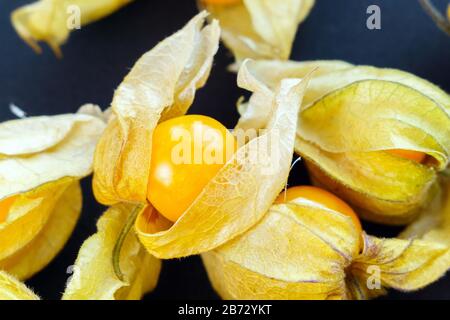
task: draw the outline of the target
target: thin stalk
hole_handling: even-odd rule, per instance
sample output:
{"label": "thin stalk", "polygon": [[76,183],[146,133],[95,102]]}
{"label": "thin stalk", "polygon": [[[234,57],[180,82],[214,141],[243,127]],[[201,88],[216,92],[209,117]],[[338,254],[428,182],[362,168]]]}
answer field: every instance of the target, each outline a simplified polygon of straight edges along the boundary
{"label": "thin stalk", "polygon": [[116,275],[121,281],[124,281],[124,276],[121,270],[120,265],[120,256],[121,250],[128,234],[135,222],[138,214],[141,211],[142,207],[141,205],[136,206],[128,217],[120,233],[113,249],[112,260],[113,268]]}
{"label": "thin stalk", "polygon": [[419,2],[427,13],[433,20],[439,28],[450,36],[450,21],[443,15],[437,9],[431,2],[430,0],[419,0]]}

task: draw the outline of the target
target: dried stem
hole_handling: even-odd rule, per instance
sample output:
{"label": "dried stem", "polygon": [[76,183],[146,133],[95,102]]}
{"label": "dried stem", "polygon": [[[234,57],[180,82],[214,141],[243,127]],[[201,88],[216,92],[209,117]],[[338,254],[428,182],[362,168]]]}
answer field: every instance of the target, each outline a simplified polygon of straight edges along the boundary
{"label": "dried stem", "polygon": [[446,33],[450,36],[450,23],[445,16],[442,15],[431,2],[430,0],[419,0],[420,3],[429,16],[430,16],[440,29]]}

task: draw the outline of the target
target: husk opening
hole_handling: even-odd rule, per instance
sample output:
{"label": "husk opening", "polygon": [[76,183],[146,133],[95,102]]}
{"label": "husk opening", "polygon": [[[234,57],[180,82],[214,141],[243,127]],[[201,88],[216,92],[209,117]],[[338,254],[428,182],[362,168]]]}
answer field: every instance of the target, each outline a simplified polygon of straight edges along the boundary
{"label": "husk opening", "polygon": [[[240,148],[233,157],[209,183],[187,211],[169,229],[149,228],[159,231],[153,233],[147,232],[149,225],[159,220],[148,218],[142,211],[136,222],[137,233],[141,241],[151,254],[164,259],[187,256],[208,251],[228,241],[249,229],[261,219],[284,186],[288,176],[292,158],[294,138],[296,125],[296,116],[308,80],[291,79],[282,82],[279,88],[273,94],[274,99],[267,103],[273,103],[274,113],[268,123],[267,130]],[[247,69],[247,62],[243,62],[238,80],[241,87],[251,90],[260,90],[252,85],[252,76]],[[261,148],[268,145],[272,146],[269,150]],[[275,144],[279,147],[273,150]]]}

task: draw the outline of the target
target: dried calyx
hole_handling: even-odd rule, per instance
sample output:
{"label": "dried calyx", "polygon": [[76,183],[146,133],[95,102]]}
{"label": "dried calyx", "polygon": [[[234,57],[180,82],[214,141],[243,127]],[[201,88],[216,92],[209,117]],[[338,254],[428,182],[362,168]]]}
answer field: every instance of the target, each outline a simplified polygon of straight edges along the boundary
{"label": "dried calyx", "polygon": [[[448,167],[450,152],[450,97],[441,89],[426,81],[408,73],[391,69],[381,69],[365,66],[355,66],[339,61],[283,62],[259,61],[252,64],[250,69],[262,88],[274,88],[284,77],[300,77],[314,68],[318,68],[307,90],[299,116],[295,150],[304,158],[314,183],[333,192],[351,204],[365,219],[388,224],[404,224],[412,221],[436,194],[438,176]],[[254,95],[248,103],[240,106],[241,117],[240,126],[257,128],[264,124],[271,111],[266,101],[273,98],[263,90],[260,95]]]}
{"label": "dried calyx", "polygon": [[43,41],[47,43],[57,57],[62,57],[60,46],[66,42],[72,30],[96,21],[113,13],[134,0],[105,0],[97,1],[75,0],[40,0],[16,9],[11,15],[11,21],[19,36],[37,53],[43,52],[38,42]]}
{"label": "dried calyx", "polygon": [[[105,127],[98,106],[86,105],[74,114],[33,117],[0,123],[0,268],[20,279],[27,279],[47,265],[62,248],[70,236],[81,212],[82,195],[79,181],[91,173],[95,146]],[[48,246],[48,239],[52,240],[52,246]]]}
{"label": "dried calyx", "polygon": [[258,59],[286,59],[290,56],[291,49],[299,24],[306,19],[315,3],[315,0],[272,0],[268,1],[254,0],[197,0],[199,7],[206,10],[211,13],[211,17],[219,20],[222,30],[222,38],[227,47],[232,51],[238,64],[247,58]]}
{"label": "dried calyx", "polygon": [[[371,220],[391,224],[400,224],[410,222],[417,214],[434,196],[433,186],[437,180],[437,172],[444,170],[448,163],[450,147],[450,119],[445,107],[415,89],[400,83],[381,80],[360,80],[326,94],[302,110],[300,114],[296,150],[307,159],[308,168],[315,183],[333,191],[357,207],[364,217]],[[329,136],[332,131],[335,136]]]}
{"label": "dried calyx", "polygon": [[450,265],[450,252],[448,244],[437,241],[420,240],[380,239],[361,232],[359,221],[348,205],[335,196],[319,188],[302,186],[289,189],[286,195],[282,193],[278,202],[273,205],[260,223],[243,235],[210,252],[201,255],[213,286],[222,298],[227,299],[368,299],[384,294],[387,287],[405,291],[416,290],[431,283],[444,275]]}

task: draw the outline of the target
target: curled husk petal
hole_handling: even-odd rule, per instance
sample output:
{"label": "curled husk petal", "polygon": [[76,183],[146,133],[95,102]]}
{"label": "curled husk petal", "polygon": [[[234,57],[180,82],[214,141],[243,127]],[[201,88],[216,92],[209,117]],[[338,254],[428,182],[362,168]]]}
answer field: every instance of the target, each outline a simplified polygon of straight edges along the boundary
{"label": "curled husk petal", "polygon": [[[314,183],[332,191],[356,207],[362,216],[370,220],[390,224],[403,224],[412,221],[433,197],[438,174],[448,166],[450,154],[450,96],[431,83],[403,71],[365,66],[353,66],[331,61],[326,66],[323,61],[297,63],[269,62],[257,62],[254,67],[260,75],[260,80],[270,87],[285,75],[290,77],[303,74],[305,69],[316,66],[323,72],[317,72],[308,87],[300,113],[295,150],[305,159]],[[254,104],[240,108],[246,125],[258,125],[267,119],[268,109],[257,100],[262,98],[252,97]],[[428,154],[425,164],[419,164],[384,152],[393,149],[405,149]],[[276,76],[270,76],[271,70]]]}
{"label": "curled husk petal", "polygon": [[[445,275],[450,266],[450,251],[449,246],[433,241],[429,241],[409,239],[381,239],[366,235],[364,237],[364,250],[359,256],[355,258],[348,271],[351,275],[353,281],[349,285],[351,290],[355,296],[353,298],[366,299],[374,296],[374,292],[370,293],[368,286],[368,282],[374,277],[379,276],[381,286],[387,288],[391,288],[402,291],[414,291],[422,288],[434,282]],[[375,293],[383,288],[375,288]],[[357,293],[363,293],[360,297]],[[364,294],[364,290],[369,292]]]}
{"label": "curled husk petal", "polygon": [[[254,86],[260,88],[253,93],[248,102],[240,103],[238,107],[240,115],[239,121],[237,127],[243,129],[259,129],[265,127],[272,112],[272,105],[266,102],[273,100],[273,93],[281,81],[286,78],[302,78],[314,71],[312,75],[312,79],[327,73],[352,67],[349,63],[337,60],[327,61],[314,61],[304,62],[262,60],[258,61],[248,61],[247,66],[248,71],[252,76],[251,78]],[[304,100],[309,93],[309,87],[305,93]]]}
{"label": "curled husk petal", "polygon": [[[36,117],[9,121],[0,124],[0,145],[8,147],[0,148],[0,200],[10,196],[31,190],[50,181],[55,181],[64,177],[83,177],[89,175],[92,171],[93,156],[96,144],[105,127],[104,121],[96,117],[81,113],[64,115]],[[8,141],[11,137],[11,132],[29,132],[28,138],[22,137],[25,142],[23,146],[17,139],[17,144],[11,145]],[[32,146],[25,146],[32,140]]]}
{"label": "curled husk petal", "polygon": [[122,201],[146,203],[148,177],[150,166],[152,137],[153,131],[159,121],[182,115],[186,112],[192,103],[197,89],[204,85],[209,74],[214,56],[218,48],[220,30],[216,20],[204,27],[204,23],[207,13],[203,12],[195,17],[182,29],[159,44],[140,58],[116,91],[112,104],[112,116],[107,128],[98,145],[95,155],[93,188],[97,200],[106,205],[111,205]]}
{"label": "curled husk petal", "polygon": [[[282,82],[273,95],[272,105],[274,112],[269,120],[266,128],[259,135],[241,147],[208,184],[193,203],[173,225],[168,228],[163,228],[154,225],[161,221],[156,210],[143,210],[138,217],[136,223],[136,230],[141,241],[150,253],[161,258],[171,258],[187,256],[208,251],[230,240],[249,229],[261,219],[284,186],[288,176],[292,157],[296,126],[296,116],[305,89],[307,85],[307,80],[290,79]],[[260,89],[253,85],[253,76],[247,71],[247,62],[244,62],[238,77],[239,86],[255,92]]]}
{"label": "curled husk petal", "polygon": [[381,239],[363,234],[363,251],[359,253],[360,235],[351,218],[340,213],[306,203],[290,203],[274,205],[260,223],[243,235],[212,251],[202,254],[202,258],[213,286],[222,298],[231,299],[366,299],[375,297],[385,293],[385,288],[393,288],[404,291],[416,290],[431,283],[444,275],[448,269],[449,247],[436,242],[419,240]]}
{"label": "curled husk petal", "polygon": [[[420,216],[403,231],[400,235],[401,238],[409,239],[413,238],[436,242],[450,246],[450,176],[442,176],[439,182],[439,187],[437,191],[438,195],[433,200],[431,204],[421,212]],[[446,172],[448,175],[448,168]]]}
{"label": "curled husk petal", "polygon": [[450,200],[450,178],[448,168],[445,176],[441,176],[440,179],[437,193],[439,194],[433,200],[429,207],[425,208],[417,219],[412,223],[400,234],[400,238],[407,239],[418,239],[425,242],[429,242],[441,244],[447,248],[447,251],[443,258],[437,259],[433,264],[435,265],[433,274],[429,276],[436,276],[436,270],[440,269],[450,268]]}
{"label": "curled husk petal", "polygon": [[39,297],[35,294],[21,282],[12,276],[3,271],[0,270],[0,300],[40,300]]}
{"label": "curled husk petal", "polygon": [[[81,207],[82,197],[81,188],[78,181],[73,181],[70,179],[63,183],[54,183],[52,197],[56,197],[56,201],[51,212],[46,211],[49,215],[45,223],[32,239],[24,245],[22,238],[25,233],[20,233],[21,236],[14,245],[17,247],[17,242],[23,246],[7,257],[0,260],[0,269],[6,270],[20,279],[27,279],[45,267],[63,247],[69,238],[77,222],[81,212]],[[6,235],[10,235],[11,231],[5,228],[7,231]],[[61,191],[61,187],[63,190],[59,196],[57,196]],[[27,215],[32,215],[28,212]]]}
{"label": "curled husk petal", "polygon": [[66,42],[73,27],[71,27],[72,23],[80,23],[79,27],[83,26],[96,21],[113,13],[134,0],[99,0],[95,1],[85,0],[40,0],[14,10],[11,15],[11,21],[19,36],[37,53],[41,53],[42,50],[37,42],[42,41],[46,42],[58,57],[62,56],[60,46]]}
{"label": "curled husk petal", "polygon": [[[0,215],[0,267],[21,279],[26,279],[47,265],[59,251],[67,240],[75,225],[81,210],[81,193],[78,180],[91,173],[95,146],[105,126],[104,122],[99,118],[82,113],[48,117],[37,117],[11,121],[0,124],[0,197],[1,210]],[[52,245],[48,245],[50,238]]]}
{"label": "curled husk petal", "polygon": [[218,19],[223,30],[222,34],[222,38],[226,45],[230,48],[238,62],[240,62],[247,58],[258,59],[288,59],[297,30],[299,24],[307,17],[315,2],[314,0],[244,0],[232,5],[212,4],[207,4],[206,1],[198,0],[199,6],[211,12],[212,17]]}
{"label": "curled husk petal", "polygon": [[148,254],[139,242],[134,233],[129,233],[123,245],[120,256],[121,269],[124,274],[124,280],[120,280],[114,272],[112,263],[113,249],[120,233],[128,217],[135,206],[130,204],[117,204],[106,211],[99,220],[97,224],[98,231],[84,242],[80,249],[77,259],[73,268],[73,273],[64,293],[63,299],[70,300],[137,300],[156,286],[161,268],[161,261]]}

